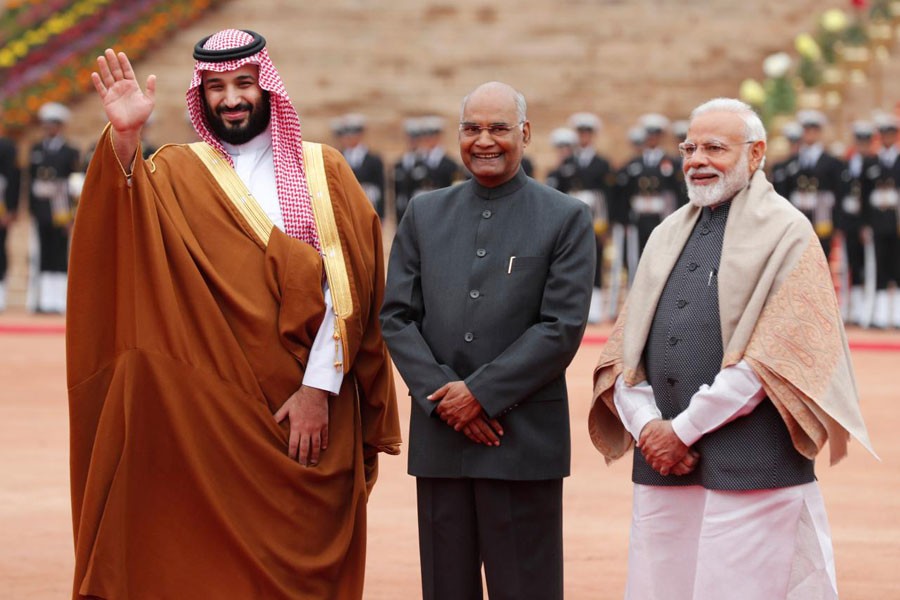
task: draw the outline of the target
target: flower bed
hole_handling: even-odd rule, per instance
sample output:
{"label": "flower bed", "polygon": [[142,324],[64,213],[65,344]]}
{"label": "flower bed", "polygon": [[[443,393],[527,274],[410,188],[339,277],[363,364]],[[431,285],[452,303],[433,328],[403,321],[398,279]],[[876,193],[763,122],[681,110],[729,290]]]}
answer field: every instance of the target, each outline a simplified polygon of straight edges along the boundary
{"label": "flower bed", "polygon": [[96,58],[107,48],[113,47],[127,53],[132,60],[138,59],[177,30],[192,22],[220,0],[54,0],[7,2],[7,9],[0,18],[0,105],[7,129],[23,128],[34,120],[36,111],[43,103],[52,101],[66,103],[91,89],[90,73],[94,70]]}

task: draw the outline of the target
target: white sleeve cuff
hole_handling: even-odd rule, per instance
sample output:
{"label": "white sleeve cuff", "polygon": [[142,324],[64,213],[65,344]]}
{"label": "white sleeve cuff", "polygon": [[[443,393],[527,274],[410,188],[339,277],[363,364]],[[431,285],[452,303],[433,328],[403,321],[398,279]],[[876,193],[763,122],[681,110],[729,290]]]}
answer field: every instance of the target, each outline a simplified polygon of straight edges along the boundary
{"label": "white sleeve cuff", "polygon": [[713,382],[712,386],[702,385],[692,397],[688,407],[672,421],[673,430],[682,442],[689,446],[693,444],[703,436],[742,416],[749,414],[766,396],[762,383],[747,362],[743,360],[720,371]]}
{"label": "white sleeve cuff", "polygon": [[303,385],[323,390],[335,395],[339,393],[343,380],[343,370],[341,366],[334,366],[343,364],[343,349],[341,343],[333,338],[336,323],[330,291],[327,282],[323,285],[326,308],[324,318],[311,348],[306,370],[303,379]]}
{"label": "white sleeve cuff", "polygon": [[655,403],[652,407],[648,406],[641,407],[634,415],[631,422],[631,427],[627,430],[631,433],[635,440],[639,440],[642,431],[645,426],[652,421],[662,419],[661,413]]}
{"label": "white sleeve cuff", "polygon": [[620,375],[617,379],[614,391],[614,402],[621,421],[626,429],[638,441],[641,431],[650,421],[663,418],[654,398],[652,387],[645,381],[631,387],[625,386],[623,377]]}
{"label": "white sleeve cuff", "polygon": [[[674,432],[679,439],[687,446],[691,446],[699,440],[703,435],[703,431],[690,421],[690,412],[685,410],[674,418],[671,423]],[[702,385],[699,391],[702,392],[709,389],[708,385]]]}

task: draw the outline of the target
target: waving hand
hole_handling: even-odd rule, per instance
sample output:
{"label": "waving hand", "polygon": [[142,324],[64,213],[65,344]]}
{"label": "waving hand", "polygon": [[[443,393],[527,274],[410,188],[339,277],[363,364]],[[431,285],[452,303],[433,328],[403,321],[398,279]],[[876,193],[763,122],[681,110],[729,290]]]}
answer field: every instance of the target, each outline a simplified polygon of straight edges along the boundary
{"label": "waving hand", "polygon": [[115,132],[114,141],[117,154],[124,164],[130,164],[140,139],[140,132],[153,110],[155,101],[156,76],[151,74],[146,80],[146,94],[137,82],[133,68],[124,52],[117,53],[108,48],[103,55],[97,58],[98,71],[91,73],[92,82],[102,101],[106,114]]}

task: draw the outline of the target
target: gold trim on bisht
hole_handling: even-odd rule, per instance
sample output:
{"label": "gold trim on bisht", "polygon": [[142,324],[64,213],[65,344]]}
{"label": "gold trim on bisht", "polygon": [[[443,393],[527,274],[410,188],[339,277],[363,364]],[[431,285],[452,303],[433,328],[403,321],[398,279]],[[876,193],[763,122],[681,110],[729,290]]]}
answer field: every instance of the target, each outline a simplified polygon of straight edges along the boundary
{"label": "gold trim on bisht", "polygon": [[188,145],[202,161],[213,175],[229,199],[265,247],[268,243],[273,226],[272,222],[228,161],[224,159],[217,150],[205,142],[195,142]]}
{"label": "gold trim on bisht", "polygon": [[[312,202],[312,206],[336,320],[336,327],[333,335],[337,354],[338,343],[342,348],[344,357],[348,356],[346,321],[353,313],[353,304],[349,279],[327,182],[322,145],[303,141],[304,164]],[[335,369],[341,369],[346,373],[346,362],[335,360]]]}

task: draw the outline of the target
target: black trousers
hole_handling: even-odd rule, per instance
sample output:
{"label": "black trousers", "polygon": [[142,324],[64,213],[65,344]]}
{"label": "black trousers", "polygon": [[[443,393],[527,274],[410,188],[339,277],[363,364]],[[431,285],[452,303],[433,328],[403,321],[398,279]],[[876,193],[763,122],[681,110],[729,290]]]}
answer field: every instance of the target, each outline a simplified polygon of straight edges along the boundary
{"label": "black trousers", "polygon": [[819,237],[819,240],[822,246],[826,259],[829,259],[832,245],[832,236],[828,235],[827,237]]}
{"label": "black trousers", "polygon": [[865,259],[865,249],[860,237],[860,229],[856,227],[844,229],[844,235],[848,266],[850,273],[851,286],[860,286],[864,285]]}
{"label": "black trousers", "polygon": [[652,232],[662,221],[664,217],[660,215],[651,214],[653,215],[642,215],[637,217],[636,223],[638,234],[638,239],[639,249],[638,256],[642,255],[643,251]]}
{"label": "black trousers", "polygon": [[54,225],[52,223],[38,222],[38,233],[40,248],[40,272],[53,272],[66,273],[68,266],[68,254],[69,232],[67,228]]}
{"label": "black trousers", "polygon": [[895,233],[892,232],[888,233],[876,233],[874,236],[874,243],[876,266],[876,290],[886,290],[889,283],[893,281],[896,284],[900,284],[900,237]]}
{"label": "black trousers", "polygon": [[3,226],[0,226],[0,283],[2,283],[5,279],[8,266],[7,250],[6,246],[7,232],[7,227]]}
{"label": "black trousers", "polygon": [[482,600],[481,568],[484,564],[489,599],[494,600],[563,600],[562,509],[562,479],[535,481],[517,481],[486,479],[447,479],[418,477],[417,493],[420,559],[424,600]]}

